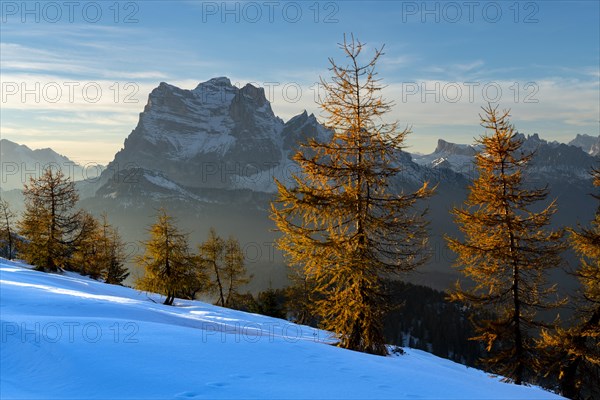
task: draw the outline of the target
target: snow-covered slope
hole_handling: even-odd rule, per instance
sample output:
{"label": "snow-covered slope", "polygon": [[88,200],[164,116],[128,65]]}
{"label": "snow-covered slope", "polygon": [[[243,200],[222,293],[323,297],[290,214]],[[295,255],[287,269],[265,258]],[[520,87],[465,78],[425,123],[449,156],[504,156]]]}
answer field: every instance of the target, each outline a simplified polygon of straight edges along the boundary
{"label": "snow-covered slope", "polygon": [[158,297],[126,288],[101,283],[72,274],[56,275],[34,271],[25,265],[0,259],[1,348],[0,393],[1,398],[89,398],[198,399],[235,398],[297,398],[490,399],[554,399],[559,397],[541,389],[501,383],[497,377],[415,350],[408,349],[404,356],[379,357],[348,351],[329,345],[325,332],[275,319],[221,308],[196,301],[176,301],[176,308],[162,305]]}

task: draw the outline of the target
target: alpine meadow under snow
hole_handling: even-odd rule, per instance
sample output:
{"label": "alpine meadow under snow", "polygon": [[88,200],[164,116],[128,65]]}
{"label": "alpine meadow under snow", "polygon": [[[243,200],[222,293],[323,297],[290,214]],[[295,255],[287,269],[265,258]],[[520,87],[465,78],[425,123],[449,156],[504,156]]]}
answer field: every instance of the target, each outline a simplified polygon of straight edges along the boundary
{"label": "alpine meadow under snow", "polygon": [[561,397],[538,388],[502,383],[500,378],[417,350],[405,349],[406,355],[381,357],[346,350],[327,344],[332,340],[326,332],[278,319],[222,308],[198,301],[175,300],[175,307],[163,306],[159,296],[92,280],[73,273],[52,274],[35,271],[27,264],[0,259],[1,355],[0,397],[26,399],[45,398],[140,398],[183,399],[206,398],[310,398],[471,399],[557,399]]}

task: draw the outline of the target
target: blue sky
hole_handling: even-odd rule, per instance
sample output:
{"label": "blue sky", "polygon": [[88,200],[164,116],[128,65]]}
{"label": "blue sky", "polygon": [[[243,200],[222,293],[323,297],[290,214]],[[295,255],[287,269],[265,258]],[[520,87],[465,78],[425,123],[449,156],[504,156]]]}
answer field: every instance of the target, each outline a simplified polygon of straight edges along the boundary
{"label": "blue sky", "polygon": [[484,1],[290,2],[268,1],[244,2],[154,1],[1,2],[0,29],[1,137],[34,147],[50,147],[80,163],[108,162],[134,127],[152,89],[164,81],[189,89],[215,76],[227,76],[240,86],[248,82],[267,87],[274,111],[285,120],[307,109],[319,116],[315,86],[320,76],[327,78],[328,57],[343,60],[337,45],[345,33],[352,33],[367,44],[367,54],[385,43],[385,54],[377,67],[386,88],[383,95],[396,104],[389,118],[412,126],[413,134],[407,139],[412,151],[431,153],[438,138],[470,144],[482,131],[478,124],[478,113],[488,100],[512,110],[512,120],[522,133],[537,133],[549,140],[568,141],[578,133],[600,135],[600,10],[598,1]]}

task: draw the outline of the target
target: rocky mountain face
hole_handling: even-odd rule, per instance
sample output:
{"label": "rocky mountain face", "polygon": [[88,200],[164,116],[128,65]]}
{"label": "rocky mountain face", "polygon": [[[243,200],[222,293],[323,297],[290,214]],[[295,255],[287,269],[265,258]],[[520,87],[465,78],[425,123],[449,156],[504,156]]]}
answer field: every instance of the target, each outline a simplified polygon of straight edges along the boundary
{"label": "rocky mountain face", "polygon": [[586,182],[591,179],[590,174],[591,167],[599,158],[584,151],[580,148],[572,145],[555,142],[549,142],[540,138],[538,134],[526,136],[522,135],[524,141],[523,150],[534,153],[534,157],[531,162],[531,170],[529,174],[541,181],[557,182],[566,181],[574,182],[579,180]]}
{"label": "rocky mountain face", "polygon": [[313,115],[301,114],[285,123],[274,114],[262,88],[258,88],[249,84],[242,88],[237,88],[226,78],[216,78],[200,84],[194,90],[185,90],[163,83],[151,92],[148,102],[140,116],[139,123],[126,140],[123,148],[109,165],[102,183],[115,172],[134,167],[160,172],[177,184],[192,188],[208,188],[229,190],[246,189],[271,192],[275,190],[272,177],[282,174],[290,149],[295,148],[297,141],[307,136],[321,136],[326,132],[318,123]]}
{"label": "rocky mountain face", "polygon": [[426,155],[413,154],[412,157],[417,164],[428,167],[438,169],[449,169],[462,174],[468,173],[472,168],[473,157],[479,149],[475,146],[451,143],[439,138],[438,143],[436,148],[433,153]]}
{"label": "rocky mountain face", "polygon": [[[201,189],[205,193],[215,193],[220,190],[232,193],[242,190],[273,194],[276,190],[273,178],[286,182],[290,181],[291,175],[299,172],[298,167],[291,159],[301,143],[311,138],[325,140],[329,134],[313,115],[308,115],[305,111],[285,122],[274,114],[262,88],[258,88],[249,84],[242,88],[235,88],[227,78],[221,77],[199,84],[194,90],[184,90],[163,82],[153,90],[136,127],[126,140],[123,149],[116,154],[99,181],[92,184],[93,190],[85,189],[89,197],[105,196],[119,198],[106,188],[98,190],[111,180],[137,176],[143,178],[145,184],[136,180],[129,194],[133,194],[137,190],[145,193],[144,198],[160,192],[146,177],[160,175],[164,185],[170,186],[174,197],[194,199],[190,193]],[[435,171],[414,163],[408,153],[400,153],[399,158],[404,170],[397,180],[399,184],[416,186],[425,180],[445,180],[456,181],[462,178],[453,171]],[[210,198],[202,197],[199,201],[211,202]]]}
{"label": "rocky mountain face", "polygon": [[587,153],[593,156],[600,156],[600,135],[596,137],[588,135],[577,134],[576,138],[568,143],[570,145],[575,146],[580,148]]}

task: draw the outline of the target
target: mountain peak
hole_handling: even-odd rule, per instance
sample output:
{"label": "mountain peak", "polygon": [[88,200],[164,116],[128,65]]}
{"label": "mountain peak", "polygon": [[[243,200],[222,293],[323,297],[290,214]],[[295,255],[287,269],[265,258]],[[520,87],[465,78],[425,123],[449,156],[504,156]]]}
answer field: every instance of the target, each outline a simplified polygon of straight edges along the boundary
{"label": "mountain peak", "polygon": [[255,86],[248,82],[243,88],[239,90],[239,94],[245,98],[255,103],[259,107],[264,105],[267,101],[265,93],[264,88]]}
{"label": "mountain peak", "polygon": [[201,83],[193,90],[182,89],[163,83],[152,91],[147,105],[140,117],[137,126],[127,138],[123,149],[115,157],[113,165],[135,165],[142,168],[161,172],[170,180],[187,187],[206,187],[219,188],[232,186],[236,176],[250,173],[247,165],[253,165],[254,174],[281,162],[281,134],[284,124],[273,112],[262,88],[247,83],[242,89],[232,85],[228,77],[217,77]]}
{"label": "mountain peak", "polygon": [[210,83],[216,85],[228,86],[232,86],[230,79],[227,77],[221,76],[223,77],[218,77],[212,78],[208,81],[205,83]]}
{"label": "mountain peak", "polygon": [[448,155],[466,155],[470,156],[475,154],[477,152],[473,146],[448,142],[442,139],[438,139],[438,143],[436,148],[434,152],[436,154],[442,153]]}
{"label": "mountain peak", "polygon": [[303,112],[290,118],[286,123],[286,125],[291,124],[304,124],[309,118],[308,114],[306,110],[303,111]]}
{"label": "mountain peak", "polygon": [[192,91],[196,91],[201,90],[207,88],[234,88],[234,87],[231,83],[230,79],[226,77],[214,77],[216,78],[212,78],[207,81],[199,83],[195,89]]}
{"label": "mountain peak", "polygon": [[600,135],[595,137],[590,135],[584,134],[577,134],[575,138],[568,143],[570,145],[575,146],[580,148],[587,153],[593,156],[597,156],[600,155]]}
{"label": "mountain peak", "polygon": [[158,88],[175,88],[175,86],[163,81],[162,80],[159,84]]}

